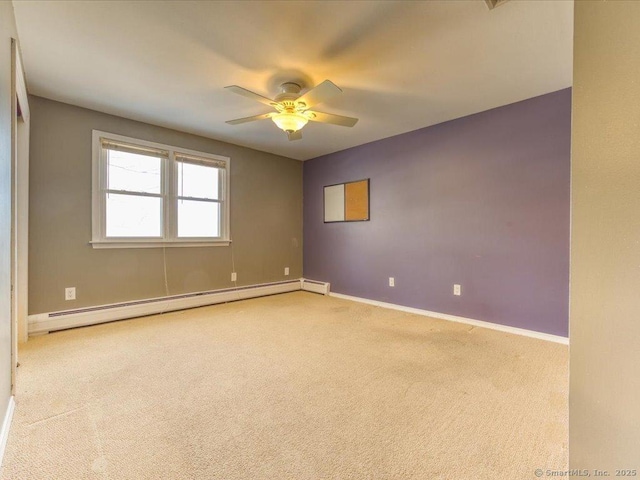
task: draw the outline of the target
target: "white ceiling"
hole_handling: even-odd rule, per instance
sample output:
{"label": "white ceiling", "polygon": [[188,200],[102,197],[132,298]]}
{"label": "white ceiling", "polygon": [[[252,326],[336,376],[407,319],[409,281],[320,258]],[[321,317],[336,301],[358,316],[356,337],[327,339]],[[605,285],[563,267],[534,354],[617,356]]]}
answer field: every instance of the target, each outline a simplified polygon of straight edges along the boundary
{"label": "white ceiling", "polygon": [[[484,0],[412,1],[194,1],[124,1],[13,1],[30,93],[77,105],[303,160],[572,86],[573,1],[567,0],[511,1],[489,12]],[[269,112],[269,107],[229,92],[223,86],[236,84],[272,98],[284,80],[305,79],[308,88],[330,78],[344,92],[314,109],[361,119],[353,129],[310,122],[303,130],[303,140],[292,142],[269,120],[234,126],[224,124],[225,120]]]}

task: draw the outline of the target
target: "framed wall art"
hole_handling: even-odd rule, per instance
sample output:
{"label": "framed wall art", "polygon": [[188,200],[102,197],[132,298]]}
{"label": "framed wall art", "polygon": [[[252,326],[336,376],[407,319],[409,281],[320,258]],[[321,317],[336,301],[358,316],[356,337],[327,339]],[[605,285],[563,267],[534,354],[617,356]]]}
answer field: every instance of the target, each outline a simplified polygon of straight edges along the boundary
{"label": "framed wall art", "polygon": [[356,181],[324,186],[324,223],[342,222],[370,221],[369,179],[364,179]]}

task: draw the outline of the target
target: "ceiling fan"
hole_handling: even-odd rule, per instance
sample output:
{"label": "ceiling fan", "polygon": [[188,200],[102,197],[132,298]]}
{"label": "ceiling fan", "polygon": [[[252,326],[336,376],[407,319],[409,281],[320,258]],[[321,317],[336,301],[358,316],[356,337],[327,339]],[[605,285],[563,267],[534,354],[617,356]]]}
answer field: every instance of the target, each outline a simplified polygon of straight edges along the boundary
{"label": "ceiling fan", "polygon": [[290,141],[302,139],[301,129],[310,121],[325,123],[348,127],[353,127],[359,119],[309,110],[312,107],[342,92],[342,90],[329,80],[325,80],[314,88],[301,95],[302,86],[294,82],[283,83],[280,87],[281,91],[273,100],[236,85],[224,87],[235,93],[273,107],[277,111],[228,121],[227,124],[236,125],[248,122],[270,118],[279,128],[286,132]]}

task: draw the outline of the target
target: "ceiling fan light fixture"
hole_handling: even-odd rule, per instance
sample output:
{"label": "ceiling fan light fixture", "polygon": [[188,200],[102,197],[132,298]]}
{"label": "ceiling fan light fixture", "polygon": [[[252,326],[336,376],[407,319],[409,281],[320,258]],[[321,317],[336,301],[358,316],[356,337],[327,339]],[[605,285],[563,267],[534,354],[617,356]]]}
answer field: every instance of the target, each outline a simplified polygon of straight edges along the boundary
{"label": "ceiling fan light fixture", "polygon": [[282,112],[271,117],[274,123],[282,130],[286,132],[295,132],[303,128],[307,124],[308,118],[303,115],[298,113]]}
{"label": "ceiling fan light fixture", "polygon": [[348,117],[309,110],[313,106],[329,99],[343,91],[328,79],[301,95],[302,86],[294,82],[286,82],[281,85],[281,92],[273,100],[236,85],[224,87],[234,93],[273,107],[277,111],[227,121],[226,124],[237,125],[249,122],[271,118],[278,128],[287,133],[287,138],[291,141],[300,140],[302,136],[301,129],[310,121],[336,125],[346,127],[352,127],[358,122],[357,118]]}

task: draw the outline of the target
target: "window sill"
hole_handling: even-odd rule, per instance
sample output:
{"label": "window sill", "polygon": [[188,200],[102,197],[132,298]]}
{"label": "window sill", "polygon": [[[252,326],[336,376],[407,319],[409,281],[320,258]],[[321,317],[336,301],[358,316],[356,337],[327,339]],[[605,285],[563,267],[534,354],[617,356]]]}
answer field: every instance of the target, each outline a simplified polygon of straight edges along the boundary
{"label": "window sill", "polygon": [[195,247],[208,247],[229,246],[231,242],[227,240],[201,241],[169,241],[165,242],[159,241],[153,241],[149,242],[141,241],[92,241],[88,243],[95,249],[108,249],[141,248],[156,248]]}

